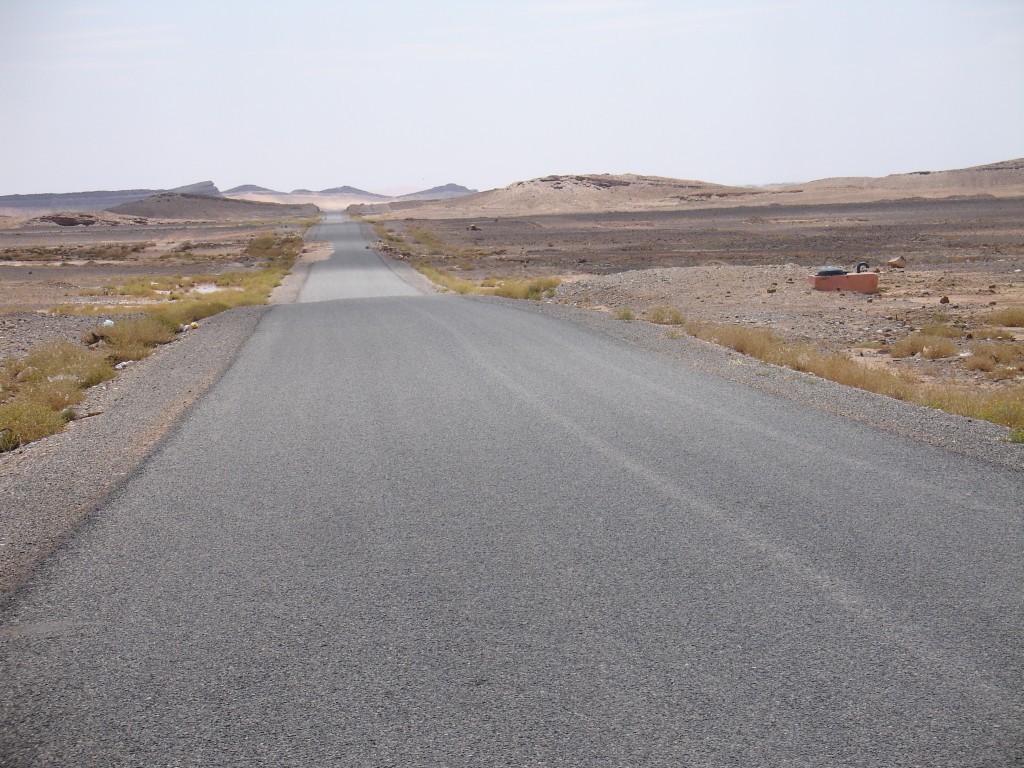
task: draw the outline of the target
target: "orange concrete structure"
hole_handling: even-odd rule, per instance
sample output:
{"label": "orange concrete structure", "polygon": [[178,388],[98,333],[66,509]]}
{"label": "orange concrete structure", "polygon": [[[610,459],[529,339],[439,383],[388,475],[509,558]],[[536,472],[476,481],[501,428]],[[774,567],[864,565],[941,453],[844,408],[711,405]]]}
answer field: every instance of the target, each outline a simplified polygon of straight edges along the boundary
{"label": "orange concrete structure", "polygon": [[844,291],[866,293],[876,293],[878,290],[879,274],[871,272],[864,272],[860,273],[850,273],[838,275],[816,275],[808,277],[808,282],[813,289],[823,291]]}

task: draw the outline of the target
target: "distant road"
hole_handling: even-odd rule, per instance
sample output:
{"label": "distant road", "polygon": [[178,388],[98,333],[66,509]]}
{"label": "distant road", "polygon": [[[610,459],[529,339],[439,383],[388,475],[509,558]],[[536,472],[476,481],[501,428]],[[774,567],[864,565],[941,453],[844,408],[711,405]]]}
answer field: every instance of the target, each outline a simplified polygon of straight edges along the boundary
{"label": "distant road", "polygon": [[231,368],[153,457],[5,610],[0,631],[3,766],[1009,766],[1024,761],[1022,633],[1024,622],[1024,476],[799,407],[570,324],[485,301],[417,294],[366,249],[355,222],[331,222],[317,236],[335,243],[336,255],[314,268],[297,304],[272,308]]}

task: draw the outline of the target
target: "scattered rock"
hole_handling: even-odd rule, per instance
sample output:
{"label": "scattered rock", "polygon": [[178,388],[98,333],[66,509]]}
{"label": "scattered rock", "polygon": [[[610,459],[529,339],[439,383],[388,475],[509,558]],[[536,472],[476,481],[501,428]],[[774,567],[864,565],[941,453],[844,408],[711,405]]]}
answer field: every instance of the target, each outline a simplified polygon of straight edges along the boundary
{"label": "scattered rock", "polygon": [[902,255],[895,258],[891,259],[887,262],[888,266],[899,269],[904,269],[907,263],[906,259]]}

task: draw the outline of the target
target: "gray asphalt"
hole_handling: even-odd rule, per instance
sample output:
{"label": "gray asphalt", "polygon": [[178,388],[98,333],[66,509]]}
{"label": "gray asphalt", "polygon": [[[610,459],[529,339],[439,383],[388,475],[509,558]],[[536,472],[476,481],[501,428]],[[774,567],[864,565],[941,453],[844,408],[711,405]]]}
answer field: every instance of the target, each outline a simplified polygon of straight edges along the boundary
{"label": "gray asphalt", "polygon": [[336,255],[314,269],[298,303],[271,309],[227,373],[136,475],[5,609],[2,627],[2,766],[1009,766],[1024,762],[1022,474],[811,411],[571,324],[506,306],[452,296],[414,295],[365,247],[355,223],[327,223],[317,237],[336,243]]}

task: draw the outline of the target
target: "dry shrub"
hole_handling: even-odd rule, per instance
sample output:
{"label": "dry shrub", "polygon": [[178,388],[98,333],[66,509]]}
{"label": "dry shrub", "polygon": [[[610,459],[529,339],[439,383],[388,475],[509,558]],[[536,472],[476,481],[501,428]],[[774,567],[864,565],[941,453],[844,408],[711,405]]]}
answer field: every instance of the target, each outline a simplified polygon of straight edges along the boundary
{"label": "dry shrub", "polygon": [[646,319],[652,323],[666,325],[683,325],[685,322],[685,317],[679,309],[662,305],[659,305],[652,308],[646,315]]}
{"label": "dry shrub", "polygon": [[474,291],[474,285],[454,275],[447,270],[433,267],[423,263],[414,263],[415,268],[419,271],[432,282],[454,292],[461,294],[468,294]]}
{"label": "dry shrub", "polygon": [[87,388],[111,378],[114,373],[101,354],[67,341],[52,341],[44,343],[33,349],[23,358],[6,361],[6,369],[24,382],[38,382],[57,376],[73,378],[80,387]]}
{"label": "dry shrub", "polygon": [[1003,328],[997,328],[989,326],[983,326],[973,330],[969,333],[969,338],[980,340],[1013,340],[1014,336],[1012,332]]}
{"label": "dry shrub", "polygon": [[561,278],[538,278],[530,281],[516,280],[509,280],[503,281],[493,289],[493,294],[498,296],[517,299],[534,300],[552,296],[555,290],[561,283]]}
{"label": "dry shrub", "polygon": [[925,336],[932,336],[953,339],[962,338],[966,333],[962,330],[951,326],[944,322],[937,322],[925,326],[921,329],[920,333]]}
{"label": "dry shrub", "polygon": [[891,347],[891,353],[893,357],[910,357],[917,354],[929,359],[939,359],[957,354],[957,346],[948,338],[917,333],[900,340]]}
{"label": "dry shrub", "polygon": [[1010,327],[1024,327],[1024,307],[1013,307],[994,311],[989,318],[989,322],[994,325]]}
{"label": "dry shrub", "polygon": [[615,319],[621,320],[627,322],[631,322],[637,317],[630,307],[623,307],[614,314]]}
{"label": "dry shrub", "polygon": [[[739,327],[691,319],[686,324],[686,330],[694,336],[719,343],[769,362],[809,373],[847,385],[954,413],[1010,427],[1013,435],[1024,436],[1024,386],[1006,387],[998,391],[981,393],[961,387],[921,387],[916,381],[862,365],[843,355],[823,351],[811,345],[790,343],[764,329]],[[932,337],[927,343],[935,343],[934,339],[953,344],[943,337]],[[1011,345],[992,345],[1005,348]]]}
{"label": "dry shrub", "polygon": [[[979,343],[971,345],[972,356],[966,359],[969,363],[974,357],[987,358],[993,362],[1009,366],[1017,366],[1024,365],[1024,344],[1001,343]],[[984,370],[991,370],[990,367]]]}
{"label": "dry shrub", "polygon": [[99,327],[93,331],[94,335],[102,339],[106,345],[104,350],[109,360],[115,363],[141,359],[147,356],[155,345],[167,343],[175,337],[176,327],[165,317],[156,314],[145,317],[121,320],[108,327]]}
{"label": "dry shrub", "polygon": [[994,391],[985,392],[959,387],[932,387],[925,390],[915,400],[921,404],[940,409],[944,411],[991,422],[1015,429],[1024,429],[1024,386],[1016,386]]}
{"label": "dry shrub", "polygon": [[974,371],[990,372],[994,370],[996,366],[995,360],[988,356],[975,353],[968,357],[964,360],[964,364],[967,370]]}
{"label": "dry shrub", "polygon": [[3,450],[9,450],[21,445],[56,433],[62,430],[66,422],[61,414],[41,404],[19,398],[0,405],[0,440],[4,442]]}
{"label": "dry shrub", "polygon": [[84,391],[77,379],[70,377],[61,377],[50,380],[43,380],[21,389],[18,393],[18,398],[38,404],[55,411],[61,411],[80,402],[84,397]]}

